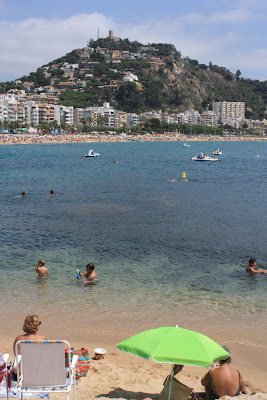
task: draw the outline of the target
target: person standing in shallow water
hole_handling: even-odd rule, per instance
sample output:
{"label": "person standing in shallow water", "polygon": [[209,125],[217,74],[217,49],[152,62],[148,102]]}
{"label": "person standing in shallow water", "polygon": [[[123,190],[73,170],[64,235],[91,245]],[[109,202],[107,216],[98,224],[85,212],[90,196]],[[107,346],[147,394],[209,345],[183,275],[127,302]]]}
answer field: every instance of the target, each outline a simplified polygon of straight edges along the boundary
{"label": "person standing in shallow water", "polygon": [[85,285],[94,281],[97,280],[97,275],[94,268],[95,268],[93,263],[90,263],[86,265],[86,271],[84,273],[80,273],[80,276],[85,276],[86,278],[85,282],[84,283]]}
{"label": "person standing in shallow water", "polygon": [[48,268],[45,267],[45,261],[43,260],[39,260],[39,261],[36,268],[36,272],[38,273],[38,277],[44,277],[49,276],[49,273]]}
{"label": "person standing in shallow water", "polygon": [[249,261],[249,264],[247,268],[246,269],[247,272],[254,273],[263,274],[267,274],[267,270],[261,269],[255,269],[256,265],[256,260],[255,258],[251,258]]}

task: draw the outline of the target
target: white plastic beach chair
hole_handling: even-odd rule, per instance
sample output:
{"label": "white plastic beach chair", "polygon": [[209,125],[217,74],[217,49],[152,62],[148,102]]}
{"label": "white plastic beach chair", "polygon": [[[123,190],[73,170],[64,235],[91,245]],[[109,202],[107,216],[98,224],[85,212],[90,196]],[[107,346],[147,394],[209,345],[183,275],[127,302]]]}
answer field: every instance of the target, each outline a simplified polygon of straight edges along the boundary
{"label": "white plastic beach chair", "polygon": [[[54,340],[34,341],[26,340],[17,342],[15,348],[16,363],[18,367],[17,370],[17,379],[18,389],[22,400],[24,393],[34,393],[65,392],[67,395],[67,400],[69,400],[69,392],[74,384],[74,399],[76,399],[76,364],[78,360],[78,355],[73,355],[73,358],[71,362],[70,344],[64,340]],[[65,348],[68,348],[69,367],[65,369]],[[18,354],[18,346],[20,345],[20,354]]]}

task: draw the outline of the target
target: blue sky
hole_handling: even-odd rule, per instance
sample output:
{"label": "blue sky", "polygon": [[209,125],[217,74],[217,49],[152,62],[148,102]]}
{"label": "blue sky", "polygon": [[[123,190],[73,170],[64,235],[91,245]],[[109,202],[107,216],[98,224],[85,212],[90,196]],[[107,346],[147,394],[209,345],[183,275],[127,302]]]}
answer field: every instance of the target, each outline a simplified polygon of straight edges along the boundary
{"label": "blue sky", "polygon": [[212,0],[201,0],[181,1],[177,0],[153,1],[136,0],[132,2],[117,0],[112,1],[58,0],[35,1],[31,0],[0,0],[0,52],[1,56],[0,71],[0,81],[15,79],[58,57],[75,48],[84,47],[90,38],[96,38],[98,28],[102,37],[107,37],[109,29],[113,29],[115,35],[145,43],[158,42],[173,43],[182,54],[206,64],[210,61],[215,64],[229,68],[233,72],[240,68],[243,77],[262,80],[267,80],[267,46],[266,42],[267,32],[267,0]]}

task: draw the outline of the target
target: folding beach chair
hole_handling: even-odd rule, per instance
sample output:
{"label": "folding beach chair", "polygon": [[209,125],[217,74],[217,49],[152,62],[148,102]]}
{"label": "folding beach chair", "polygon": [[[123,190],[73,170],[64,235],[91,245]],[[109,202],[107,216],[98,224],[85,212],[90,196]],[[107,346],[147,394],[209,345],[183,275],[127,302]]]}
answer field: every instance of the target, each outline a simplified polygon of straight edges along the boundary
{"label": "folding beach chair", "polygon": [[[17,377],[18,391],[22,400],[24,393],[38,393],[61,392],[65,392],[67,395],[67,400],[69,400],[69,394],[72,386],[74,385],[74,399],[76,399],[76,377],[75,372],[76,364],[78,360],[78,356],[74,355],[71,362],[70,344],[64,340],[53,340],[35,341],[25,340],[23,341],[17,341],[15,348],[15,353],[17,369]],[[69,367],[65,369],[65,346],[68,350],[69,360]],[[18,351],[19,346],[20,346],[20,355]]]}
{"label": "folding beach chair", "polygon": [[[178,381],[175,377],[172,377],[171,388],[171,395],[170,399],[173,400],[188,400],[188,399],[191,395],[193,389],[184,385]],[[159,400],[168,400],[168,396],[170,385],[170,377],[164,382],[164,387],[161,393],[160,392]]]}

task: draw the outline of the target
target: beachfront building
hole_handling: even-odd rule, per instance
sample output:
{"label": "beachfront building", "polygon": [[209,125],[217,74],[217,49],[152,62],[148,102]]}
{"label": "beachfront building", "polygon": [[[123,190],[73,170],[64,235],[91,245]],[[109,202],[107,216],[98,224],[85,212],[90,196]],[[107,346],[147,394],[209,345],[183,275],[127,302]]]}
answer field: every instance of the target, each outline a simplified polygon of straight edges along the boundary
{"label": "beachfront building", "polygon": [[113,126],[118,127],[123,127],[127,125],[127,113],[122,111],[115,111],[115,125]]}
{"label": "beachfront building", "polygon": [[265,119],[261,120],[255,120],[252,122],[252,126],[255,131],[263,133],[267,133],[267,120]]}
{"label": "beachfront building", "polygon": [[73,107],[71,106],[55,105],[55,119],[58,123],[59,124],[65,123],[67,125],[73,125]]}
{"label": "beachfront building", "polygon": [[74,126],[78,126],[82,124],[83,115],[84,109],[82,108],[75,108],[73,112],[73,122]]}
{"label": "beachfront building", "polygon": [[138,115],[134,113],[127,113],[127,127],[130,128],[137,126],[139,122],[139,115]]}
{"label": "beachfront building", "polygon": [[201,114],[202,124],[202,125],[207,126],[209,126],[213,128],[217,128],[218,124],[218,119],[216,115],[213,111],[207,110]]}
{"label": "beachfront building", "polygon": [[202,123],[201,115],[200,114],[197,110],[191,109],[190,110],[186,110],[183,114],[183,123],[187,123],[191,125],[201,125]]}
{"label": "beachfront building", "polygon": [[236,121],[244,121],[245,119],[245,102],[231,102],[224,101],[220,102],[213,102],[212,105],[212,109],[213,111],[216,115],[219,121],[223,124],[228,124],[230,120],[231,121],[235,122]]}

